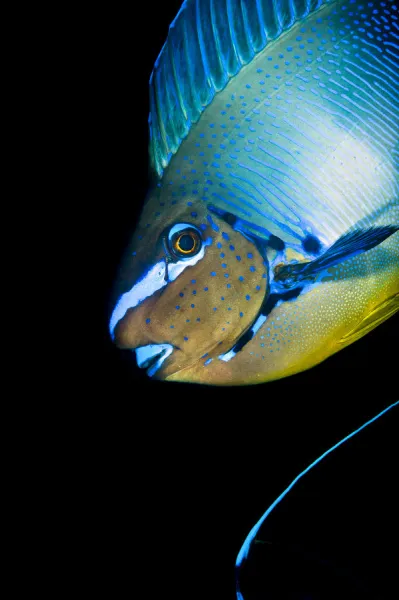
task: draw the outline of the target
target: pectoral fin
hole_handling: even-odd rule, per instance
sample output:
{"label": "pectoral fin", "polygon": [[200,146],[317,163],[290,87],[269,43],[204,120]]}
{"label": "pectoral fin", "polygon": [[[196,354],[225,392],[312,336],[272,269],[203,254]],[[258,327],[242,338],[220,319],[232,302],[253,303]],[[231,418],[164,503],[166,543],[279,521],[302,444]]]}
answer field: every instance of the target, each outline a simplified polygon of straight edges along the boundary
{"label": "pectoral fin", "polygon": [[315,260],[304,263],[292,264],[280,266],[276,269],[275,280],[282,283],[287,287],[293,285],[326,269],[334,266],[352,257],[365,252],[377,246],[390,236],[399,230],[399,227],[395,225],[379,226],[366,229],[358,229],[346,233],[342,236],[325,252]]}
{"label": "pectoral fin", "polygon": [[396,294],[389,298],[373,309],[357,326],[344,336],[343,336],[339,342],[340,344],[347,345],[357,340],[395,314],[399,309],[399,294]]}

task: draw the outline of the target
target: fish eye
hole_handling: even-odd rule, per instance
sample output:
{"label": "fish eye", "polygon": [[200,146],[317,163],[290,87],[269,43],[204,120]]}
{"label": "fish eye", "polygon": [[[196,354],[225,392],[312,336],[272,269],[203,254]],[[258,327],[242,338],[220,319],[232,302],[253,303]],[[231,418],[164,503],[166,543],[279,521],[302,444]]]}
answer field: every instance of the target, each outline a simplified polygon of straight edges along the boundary
{"label": "fish eye", "polygon": [[181,225],[180,227],[175,226],[170,230],[168,239],[170,251],[177,257],[182,258],[188,258],[197,254],[201,248],[201,235],[194,227]]}
{"label": "fish eye", "polygon": [[198,243],[197,234],[191,231],[189,232],[185,232],[181,234],[175,239],[174,244],[174,250],[183,254],[192,254],[196,249]]}

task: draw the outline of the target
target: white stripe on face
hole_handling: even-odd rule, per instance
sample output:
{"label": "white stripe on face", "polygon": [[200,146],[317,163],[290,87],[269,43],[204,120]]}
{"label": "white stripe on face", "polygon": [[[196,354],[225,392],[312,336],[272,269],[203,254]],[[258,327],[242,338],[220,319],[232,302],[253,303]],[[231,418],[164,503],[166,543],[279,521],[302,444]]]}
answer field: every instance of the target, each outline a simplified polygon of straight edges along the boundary
{"label": "white stripe on face", "polygon": [[168,283],[165,279],[166,271],[166,263],[164,259],[157,263],[127,292],[120,297],[112,313],[109,324],[109,328],[112,339],[114,339],[114,330],[119,321],[123,319],[129,309],[135,307],[147,298],[151,296],[158,290],[163,288]]}
{"label": "white stripe on face", "polygon": [[[188,266],[192,266],[202,259],[205,253],[205,247],[212,244],[212,238],[208,237],[202,244],[198,253],[191,257],[183,258],[176,262],[170,262],[166,267],[166,261],[164,258],[155,265],[127,292],[120,297],[112,313],[109,324],[109,328],[112,340],[114,337],[114,331],[119,321],[123,319],[129,309],[137,306],[147,298],[151,296],[157,291],[163,288],[170,282],[174,281]],[[178,224],[170,231],[178,230],[187,227],[193,227],[185,224]]]}

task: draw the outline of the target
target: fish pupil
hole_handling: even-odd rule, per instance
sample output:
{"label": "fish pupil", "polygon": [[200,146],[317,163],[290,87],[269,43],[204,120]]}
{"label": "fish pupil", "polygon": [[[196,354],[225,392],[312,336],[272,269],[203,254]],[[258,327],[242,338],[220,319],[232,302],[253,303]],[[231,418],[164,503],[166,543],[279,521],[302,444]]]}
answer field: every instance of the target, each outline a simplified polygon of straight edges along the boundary
{"label": "fish pupil", "polygon": [[189,252],[193,250],[195,246],[195,241],[191,235],[189,234],[184,234],[179,237],[178,242],[178,248],[185,252]]}

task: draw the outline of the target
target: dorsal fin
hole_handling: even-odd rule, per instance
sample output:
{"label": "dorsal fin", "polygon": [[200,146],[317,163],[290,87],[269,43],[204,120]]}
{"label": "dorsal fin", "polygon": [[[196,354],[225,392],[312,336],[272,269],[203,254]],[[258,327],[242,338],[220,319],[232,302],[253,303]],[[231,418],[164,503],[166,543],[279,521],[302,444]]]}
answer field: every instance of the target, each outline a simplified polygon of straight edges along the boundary
{"label": "dorsal fin", "polygon": [[193,123],[197,122],[202,112],[211,102],[215,94],[226,86],[229,80],[271,41],[277,38],[295,23],[323,5],[335,0],[185,0],[177,16],[170,26],[167,39],[156,61],[150,80],[150,113],[149,118],[151,166],[157,176],[161,177],[164,169],[181,144],[182,139],[186,137]]}

